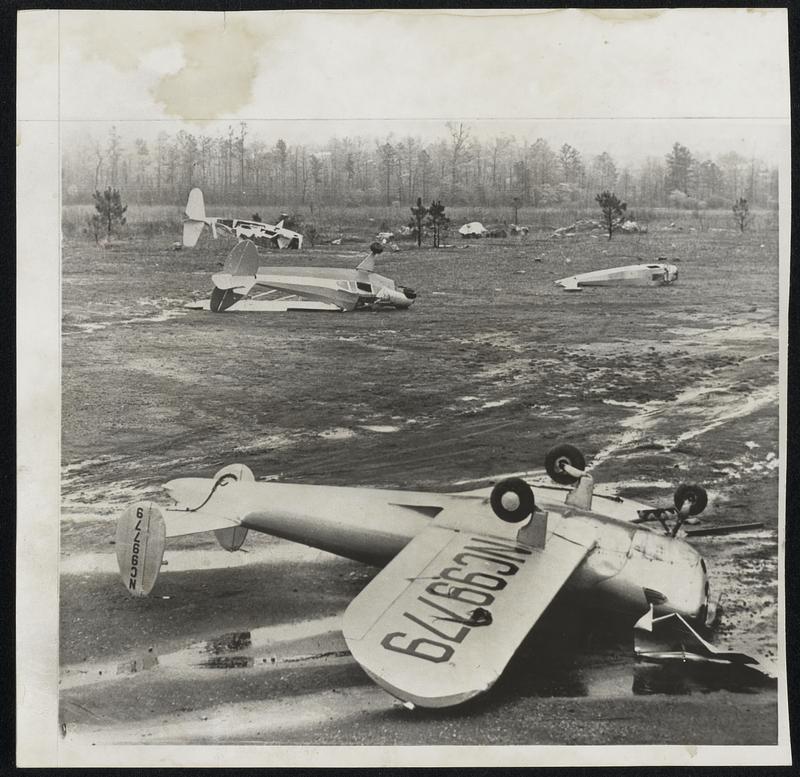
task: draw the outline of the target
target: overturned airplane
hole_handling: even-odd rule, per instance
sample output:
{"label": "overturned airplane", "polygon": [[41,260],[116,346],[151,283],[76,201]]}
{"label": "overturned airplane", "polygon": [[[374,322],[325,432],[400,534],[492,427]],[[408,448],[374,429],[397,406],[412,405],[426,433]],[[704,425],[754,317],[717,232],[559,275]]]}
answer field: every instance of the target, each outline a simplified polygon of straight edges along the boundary
{"label": "overturned airplane", "polygon": [[562,286],[566,291],[581,291],[583,287],[602,286],[660,286],[672,284],[678,277],[678,268],[674,264],[658,263],[616,267],[584,273],[556,280],[554,284]]}
{"label": "overturned airplane", "polygon": [[212,235],[216,240],[219,229],[240,239],[249,239],[264,247],[301,249],[304,235],[283,227],[283,220],[274,225],[259,221],[210,217],[206,216],[202,191],[197,187],[190,191],[186,207],[183,228],[183,245],[187,247],[195,247],[205,225],[211,227]]}
{"label": "overturned airplane", "polygon": [[380,243],[371,244],[371,252],[356,268],[288,267],[260,266],[260,257],[253,241],[245,240],[237,244],[226,259],[222,271],[211,276],[214,286],[210,299],[187,303],[185,307],[215,312],[238,311],[266,312],[309,311],[348,311],[385,308],[406,309],[412,305],[417,295],[412,289],[397,285],[393,280],[374,272],[376,256],[384,250]]}
{"label": "overturned airplane", "polygon": [[[697,551],[668,531],[663,533],[632,523],[644,506],[619,498],[593,494],[594,484],[579,450],[562,444],[546,454],[545,469],[556,485],[537,486],[537,495],[521,477],[506,478],[489,489],[457,494],[257,482],[248,466],[228,465],[211,478],[180,478],[164,485],[177,506],[163,509],[148,501],[131,504],[117,521],[116,554],[123,585],[134,597],[149,595],[160,572],[167,538],[211,531],[225,550],[239,550],[251,529],[384,568],[355,598],[344,613],[343,634],[353,657],[376,683],[409,706],[444,707],[459,704],[490,690],[530,630],[562,589],[580,604],[626,613],[632,622],[652,609],[656,617],[677,613],[689,623],[708,625],[716,618],[705,562]],[[707,497],[699,486],[685,486],[676,493],[674,513],[682,520],[701,511]]]}

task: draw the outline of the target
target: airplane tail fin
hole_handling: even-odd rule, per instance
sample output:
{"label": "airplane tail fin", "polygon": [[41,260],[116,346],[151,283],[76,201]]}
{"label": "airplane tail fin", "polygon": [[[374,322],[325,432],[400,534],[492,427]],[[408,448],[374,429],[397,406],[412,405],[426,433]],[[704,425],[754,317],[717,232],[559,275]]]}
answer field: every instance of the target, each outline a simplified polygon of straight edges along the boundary
{"label": "airplane tail fin", "polygon": [[190,192],[185,210],[185,215],[188,220],[204,222],[206,218],[203,195],[201,189],[197,188],[193,188]]}
{"label": "airplane tail fin", "polygon": [[200,221],[187,221],[189,220],[183,222],[183,246],[190,248],[194,247],[197,243],[204,226],[204,223]]}
{"label": "airplane tail fin", "polygon": [[259,257],[255,244],[249,240],[242,240],[230,252],[224,264],[221,272],[211,276],[215,287],[210,298],[210,308],[212,312],[223,312],[245,296],[254,284],[258,267]]}
{"label": "airplane tail fin", "polygon": [[216,219],[207,217],[205,211],[204,200],[202,192],[199,188],[195,188],[190,191],[185,211],[185,219],[183,225],[183,245],[187,247],[195,247],[203,228],[207,223],[212,229],[213,238],[217,238],[216,223]]}
{"label": "airplane tail fin", "polygon": [[166,539],[165,523],[161,510],[153,502],[138,502],[129,506],[118,518],[116,530],[116,554],[122,583],[131,595],[139,597],[149,594],[155,583],[161,568]]}
{"label": "airplane tail fin", "polygon": [[237,277],[248,276],[255,276],[258,268],[259,256],[256,246],[251,240],[242,240],[233,248],[226,259],[221,273]]}

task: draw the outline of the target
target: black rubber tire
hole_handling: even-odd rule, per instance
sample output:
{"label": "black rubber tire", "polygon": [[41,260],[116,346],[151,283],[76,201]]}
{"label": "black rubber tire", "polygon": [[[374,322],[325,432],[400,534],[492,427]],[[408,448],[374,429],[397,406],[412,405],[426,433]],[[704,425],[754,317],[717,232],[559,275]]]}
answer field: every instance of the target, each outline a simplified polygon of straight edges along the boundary
{"label": "black rubber tire", "polygon": [[[496,484],[492,490],[490,498],[490,503],[495,515],[504,521],[511,523],[518,523],[529,517],[535,509],[535,498],[531,488],[523,479],[516,477],[512,477],[503,480]],[[502,497],[509,492],[513,492],[518,496],[520,504],[515,510],[509,510],[502,505]]]}
{"label": "black rubber tire", "polygon": [[680,512],[681,507],[687,499],[693,503],[688,513],[693,516],[702,513],[706,507],[708,502],[708,498],[706,490],[701,486],[693,484],[692,485],[680,484],[676,489],[674,495],[674,502],[676,509]]}
{"label": "black rubber tire", "polygon": [[573,485],[578,479],[564,472],[560,467],[560,462],[565,462],[578,469],[585,470],[586,466],[585,458],[579,449],[569,444],[560,444],[549,450],[546,455],[545,460],[545,468],[548,475],[553,481],[562,485]]}

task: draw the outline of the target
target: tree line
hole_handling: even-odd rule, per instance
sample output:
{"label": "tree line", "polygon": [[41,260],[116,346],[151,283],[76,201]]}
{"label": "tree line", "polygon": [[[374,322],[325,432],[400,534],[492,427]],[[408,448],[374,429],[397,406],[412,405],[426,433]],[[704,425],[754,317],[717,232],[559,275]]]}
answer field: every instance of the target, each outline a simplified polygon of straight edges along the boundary
{"label": "tree line", "polygon": [[532,141],[507,135],[480,141],[464,123],[447,123],[441,138],[428,143],[411,136],[400,138],[335,137],[320,145],[292,144],[281,138],[268,141],[252,133],[244,121],[217,135],[161,132],[154,141],[124,138],[114,125],[103,138],[84,137],[62,151],[62,190],[64,203],[90,202],[94,192],[109,187],[123,189],[128,202],[140,204],[175,204],[194,186],[203,188],[207,202],[317,207],[328,205],[412,205],[419,196],[424,201],[444,199],[451,205],[509,205],[543,207],[565,205],[592,207],[597,192],[610,190],[639,207],[729,208],[732,202],[744,197],[754,207],[777,208],[779,171],[760,160],[731,152],[702,160],[677,141],[664,154],[648,156],[635,166],[621,166],[607,151],[590,157],[566,142],[556,148],[540,137]]}

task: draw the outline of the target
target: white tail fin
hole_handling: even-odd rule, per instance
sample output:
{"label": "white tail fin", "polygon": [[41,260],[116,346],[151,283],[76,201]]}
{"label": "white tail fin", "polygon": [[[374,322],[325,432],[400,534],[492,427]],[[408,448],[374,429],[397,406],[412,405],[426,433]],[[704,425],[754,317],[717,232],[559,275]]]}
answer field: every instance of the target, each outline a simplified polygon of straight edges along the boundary
{"label": "white tail fin", "polygon": [[223,266],[222,273],[238,277],[253,277],[257,274],[259,259],[259,255],[255,245],[251,240],[242,240],[230,252]]}
{"label": "white tail fin", "polygon": [[201,221],[187,221],[189,220],[183,222],[183,246],[191,248],[196,245],[204,227],[204,223]]}
{"label": "white tail fin", "polygon": [[207,223],[212,229],[213,238],[217,238],[216,225],[216,219],[207,217],[205,211],[204,200],[202,192],[199,188],[195,188],[190,191],[185,211],[185,219],[183,225],[183,245],[187,247],[195,247],[203,228]]}
{"label": "white tail fin", "polygon": [[199,221],[205,223],[206,216],[202,191],[198,188],[195,188],[190,191],[185,211],[185,215],[188,220]]}
{"label": "white tail fin", "polygon": [[166,539],[165,523],[160,508],[151,502],[139,502],[129,506],[118,518],[116,530],[116,555],[123,584],[131,595],[139,597],[148,595],[152,589],[160,571]]}

